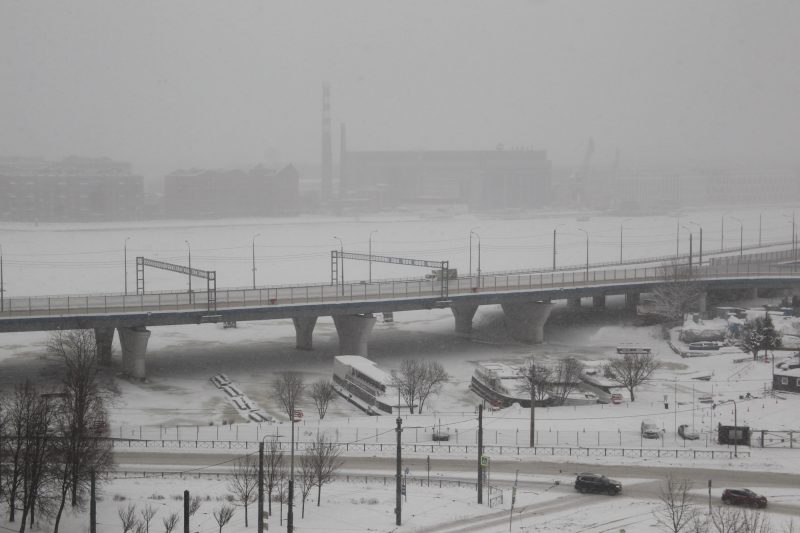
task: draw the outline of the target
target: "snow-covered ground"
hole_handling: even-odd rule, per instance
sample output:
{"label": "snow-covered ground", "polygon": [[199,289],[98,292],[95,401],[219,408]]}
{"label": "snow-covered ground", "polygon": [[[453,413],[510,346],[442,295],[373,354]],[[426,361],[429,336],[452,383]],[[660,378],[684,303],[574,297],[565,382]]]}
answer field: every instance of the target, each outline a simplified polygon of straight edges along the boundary
{"label": "snow-covered ground", "polygon": [[[395,369],[407,357],[437,358],[452,378],[421,414],[404,418],[403,443],[431,444],[432,429],[441,424],[460,445],[475,444],[479,398],[468,389],[476,361],[518,362],[534,353],[542,363],[569,355],[596,366],[616,355],[615,347],[623,341],[651,345],[663,365],[649,384],[636,391],[635,403],[536,409],[537,442],[541,446],[731,450],[710,442],[711,427],[735,421],[732,402],[712,408],[698,399],[711,395],[716,403],[736,399],[737,422],[757,429],[796,430],[800,397],[765,395],[772,382],[771,365],[725,350],[708,357],[683,358],[671,350],[659,327],[637,327],[618,310],[621,300],[608,298],[609,311],[556,309],[545,329],[545,343],[533,346],[516,343],[507,336],[500,307],[484,306],[477,311],[472,338],[456,337],[450,310],[425,310],[395,313],[393,322],[378,321],[370,338],[369,356],[383,369]],[[331,236],[343,238],[346,250],[365,251],[368,233],[375,228],[373,253],[451,259],[460,272],[467,270],[468,230],[480,225],[483,271],[547,266],[552,259],[552,228],[559,223],[558,263],[579,263],[585,259],[584,235],[575,229],[576,221],[559,216],[511,219],[463,216],[441,219],[377,216],[366,219],[239,220],[205,224],[181,223],[113,224],[101,227],[0,225],[7,295],[122,291],[123,282],[122,244],[128,235],[129,290],[136,286],[132,258],[138,254],[181,263],[191,241],[193,266],[217,270],[221,286],[246,286],[251,280],[250,238],[256,233],[257,284],[323,282],[328,278],[329,250],[339,244]],[[148,380],[143,383],[121,379],[118,344],[113,366],[102,374],[115,391],[111,414],[113,435],[125,438],[252,441],[277,433],[285,437],[288,427],[270,387],[276,373],[288,370],[301,371],[308,380],[330,377],[339,342],[331,318],[321,316],[314,331],[314,351],[294,350],[295,334],[291,320],[240,322],[235,329],[212,324],[152,328],[147,357]],[[514,519],[514,531],[651,531],[655,500],[577,496],[566,474],[559,485],[545,490],[545,479],[518,494],[517,509],[540,505],[547,518],[533,518],[533,508]],[[322,508],[309,501],[305,520],[298,520],[298,531],[394,531],[394,493],[391,485],[338,482],[323,491]],[[488,521],[475,531],[507,531],[510,507],[510,480],[505,479],[505,498],[495,524],[492,510],[474,505],[474,490],[466,487],[411,487],[401,531],[446,530],[442,524],[481,515]],[[181,507],[174,497],[186,489],[208,497],[197,524],[197,531],[217,531],[210,513],[225,493],[225,480],[118,480],[105,487],[100,512],[107,531],[118,530],[115,495],[143,506],[154,493],[165,498],[149,501],[164,511]],[[307,440],[323,430],[340,442],[391,443],[395,438],[393,417],[369,417],[339,398],[320,422],[311,403],[302,404],[306,416],[298,428],[298,439]],[[24,378],[55,384],[59,374],[57,363],[45,355],[46,333],[5,333],[0,335],[0,390],[7,391]],[[675,251],[675,218],[655,217],[626,222],[625,257],[666,254]],[[688,466],[800,473],[800,461],[791,449],[748,449],[750,457],[692,460]],[[529,410],[515,406],[485,415],[484,443],[488,445],[524,446],[528,440]],[[618,258],[620,219],[600,217],[589,222],[592,262]],[[209,378],[223,372],[250,399],[279,422],[255,424]],[[687,459],[650,457],[580,458],[602,470],[603,463],[687,466]],[[685,213],[680,216],[707,225],[706,238],[712,241],[719,213]],[[664,439],[641,440],[638,427],[648,417],[665,430]],[[164,275],[148,281],[148,289],[183,289],[187,281]],[[388,269],[375,264],[373,278],[421,276],[426,272]],[[699,441],[684,442],[674,433],[679,424],[690,424],[702,432]],[[739,213],[745,225],[745,241],[754,241],[758,211]],[[765,240],[789,238],[780,221],[765,221]],[[347,279],[366,279],[366,265],[348,265]],[[415,456],[468,457],[465,452],[436,450]],[[222,531],[245,531],[239,509],[233,523]],[[796,491],[773,494],[794,505],[799,497]],[[83,514],[64,531],[85,531]],[[393,452],[371,450],[351,455],[391,457]],[[543,461],[571,462],[573,457],[537,457]],[[773,299],[747,302],[748,306],[778,302]]]}

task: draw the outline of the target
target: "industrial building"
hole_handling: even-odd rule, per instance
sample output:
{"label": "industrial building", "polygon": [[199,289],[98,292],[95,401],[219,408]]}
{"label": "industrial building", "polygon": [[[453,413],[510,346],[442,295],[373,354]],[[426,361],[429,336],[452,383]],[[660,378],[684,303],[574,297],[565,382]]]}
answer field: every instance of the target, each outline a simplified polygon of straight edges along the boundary
{"label": "industrial building", "polygon": [[143,200],[144,190],[144,177],[132,174],[130,164],[103,158],[68,157],[56,162],[37,158],[12,157],[0,159],[0,219],[12,221],[43,222],[125,220],[135,219],[139,216]]}
{"label": "industrial building", "polygon": [[279,170],[270,169],[260,165],[248,171],[238,170],[200,170],[196,169],[175,171],[165,177],[164,186],[164,216],[168,218],[199,218],[295,215],[299,209],[299,177],[294,165],[289,165]]}

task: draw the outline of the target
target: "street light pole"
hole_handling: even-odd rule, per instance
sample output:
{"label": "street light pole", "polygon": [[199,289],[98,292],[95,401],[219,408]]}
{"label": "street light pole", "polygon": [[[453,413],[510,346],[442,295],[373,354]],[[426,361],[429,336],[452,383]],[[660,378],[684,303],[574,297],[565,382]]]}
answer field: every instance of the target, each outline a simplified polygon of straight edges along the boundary
{"label": "street light pole", "polygon": [[582,228],[576,228],[579,230],[585,233],[586,237],[586,280],[585,280],[588,284],[589,278],[589,236],[588,231]]}
{"label": "street light pole", "polygon": [[734,457],[738,459],[738,434],[739,436],[738,424],[737,405],[735,399],[730,399],[719,403],[721,404],[728,403],[733,403],[734,407],[734,438],[733,436],[734,444]]}
{"label": "street light pole", "polygon": [[369,235],[369,248],[368,252],[369,256],[369,283],[372,283],[372,235],[377,232],[379,231],[377,230],[372,230]]}
{"label": "street light pole", "polygon": [[127,241],[132,237],[126,237],[124,241],[124,292],[126,296],[128,294],[127,283]]}
{"label": "street light pole", "polygon": [[553,234],[553,263],[552,268],[554,272],[556,269],[556,241],[557,229],[560,225],[561,226],[565,224],[558,224],[554,227]]}
{"label": "street light pole", "polygon": [[691,277],[692,276],[693,242],[693,236],[691,230],[686,226],[681,226],[685,229],[686,229],[689,234],[689,276]]}
{"label": "street light pole", "polygon": [[[478,281],[477,286],[480,287],[481,285],[481,246],[480,235],[473,230],[478,228],[473,228],[470,232],[470,261],[471,259],[471,251],[472,235],[475,235],[477,239],[477,249],[478,253],[477,270]],[[470,280],[471,278],[471,260],[470,262]]]}
{"label": "street light pole", "polygon": [[256,274],[255,253],[255,238],[260,236],[262,234],[258,233],[252,237],[252,277],[253,289],[256,289]]}
{"label": "street light pole", "polygon": [[740,262],[743,255],[743,224],[742,220],[736,217],[729,217],[731,218],[738,222],[740,226]]}
{"label": "street light pole", "polygon": [[702,268],[703,262],[703,229],[700,225],[695,222],[690,221],[689,223],[695,225],[699,228],[699,252],[698,267]]}
{"label": "street light pole", "polygon": [[4,290],[3,269],[3,260],[2,245],[0,245],[0,312],[4,312]]}
{"label": "street light pole", "polygon": [[184,240],[188,248],[188,255],[189,281],[188,279],[189,285],[189,295],[190,305],[192,302],[192,286],[191,281],[192,283],[191,264],[191,246],[188,240]]}
{"label": "street light pole", "polygon": [[293,509],[294,491],[293,493],[294,485],[294,426],[295,422],[294,409],[294,403],[292,403],[291,424],[291,442],[290,465],[290,475],[288,491],[287,528],[287,533],[293,533]]}

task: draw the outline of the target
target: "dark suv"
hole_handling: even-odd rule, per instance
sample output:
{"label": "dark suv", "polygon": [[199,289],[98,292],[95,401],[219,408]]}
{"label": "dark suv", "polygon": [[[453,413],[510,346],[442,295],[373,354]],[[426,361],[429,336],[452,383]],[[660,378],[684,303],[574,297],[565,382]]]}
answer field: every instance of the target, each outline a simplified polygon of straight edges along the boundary
{"label": "dark suv", "polygon": [[722,502],[728,505],[734,504],[739,505],[743,505],[761,508],[767,507],[767,499],[765,496],[757,494],[748,489],[725,489],[722,494]]}
{"label": "dark suv", "polygon": [[607,476],[588,473],[581,473],[577,475],[574,486],[575,489],[582,493],[605,493],[609,495],[618,495],[622,490],[622,484],[618,481],[607,478]]}

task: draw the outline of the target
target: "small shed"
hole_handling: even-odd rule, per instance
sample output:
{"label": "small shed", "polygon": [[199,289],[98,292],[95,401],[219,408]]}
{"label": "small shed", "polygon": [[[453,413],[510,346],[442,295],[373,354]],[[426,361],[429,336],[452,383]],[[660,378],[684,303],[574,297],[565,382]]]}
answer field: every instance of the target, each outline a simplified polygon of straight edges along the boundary
{"label": "small shed", "polygon": [[776,368],[773,377],[773,390],[787,392],[800,393],[800,368],[796,368],[785,370],[783,370]]}
{"label": "small shed", "polygon": [[751,431],[749,426],[738,426],[718,424],[718,444],[733,444],[750,446]]}

